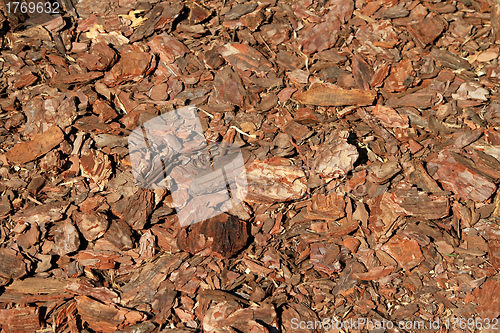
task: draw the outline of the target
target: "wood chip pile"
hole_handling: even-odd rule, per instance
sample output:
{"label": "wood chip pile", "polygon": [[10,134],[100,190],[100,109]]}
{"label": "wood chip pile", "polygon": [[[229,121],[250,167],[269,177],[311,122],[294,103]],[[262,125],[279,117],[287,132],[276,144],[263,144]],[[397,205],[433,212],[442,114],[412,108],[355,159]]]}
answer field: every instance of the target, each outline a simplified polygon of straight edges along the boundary
{"label": "wood chip pile", "polygon": [[[500,315],[500,4],[499,0],[323,0],[197,1],[63,0],[64,16],[40,24],[8,13],[4,2],[0,6],[0,326],[3,333],[62,332],[342,332],[318,326],[317,322],[367,319],[395,323],[387,332],[402,332],[397,323],[431,321],[449,322],[451,332],[464,332],[463,322],[493,326]],[[165,189],[142,189],[135,181],[128,146],[129,134],[146,121],[188,105],[196,105],[207,143],[225,142],[241,148],[248,180],[248,196],[226,213],[187,227],[180,227],[171,193]],[[364,332],[368,327],[362,325],[351,332]]]}

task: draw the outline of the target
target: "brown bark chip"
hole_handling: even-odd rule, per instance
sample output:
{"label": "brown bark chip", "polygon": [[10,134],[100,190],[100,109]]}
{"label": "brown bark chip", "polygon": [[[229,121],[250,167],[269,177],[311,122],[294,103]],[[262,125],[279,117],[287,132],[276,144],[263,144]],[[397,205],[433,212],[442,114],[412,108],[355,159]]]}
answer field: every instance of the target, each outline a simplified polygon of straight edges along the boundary
{"label": "brown bark chip", "polygon": [[56,126],[51,126],[48,130],[34,137],[30,141],[18,143],[10,150],[6,154],[7,159],[14,164],[24,164],[37,158],[44,155],[59,144],[64,140],[64,133]]}
{"label": "brown bark chip", "polygon": [[377,94],[373,91],[367,90],[358,90],[356,89],[346,90],[325,86],[317,86],[303,92],[294,93],[293,97],[299,102],[305,104],[324,106],[337,106],[354,105],[363,106],[372,104]]}

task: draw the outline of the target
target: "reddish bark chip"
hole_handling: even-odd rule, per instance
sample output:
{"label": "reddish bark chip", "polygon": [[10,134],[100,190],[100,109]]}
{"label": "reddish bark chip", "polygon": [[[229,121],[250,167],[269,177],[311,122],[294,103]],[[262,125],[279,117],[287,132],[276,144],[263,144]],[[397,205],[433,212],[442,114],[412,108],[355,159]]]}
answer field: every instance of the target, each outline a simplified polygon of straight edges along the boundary
{"label": "reddish bark chip", "polygon": [[377,280],[381,278],[390,274],[394,269],[395,268],[391,266],[387,267],[380,266],[372,268],[367,272],[365,273],[354,273],[353,276],[358,279],[366,281],[372,281]]}
{"label": "reddish bark chip", "polygon": [[20,89],[31,85],[35,83],[38,79],[39,78],[30,71],[31,70],[25,70],[21,73],[20,73],[12,87],[15,89]]}
{"label": "reddish bark chip", "polygon": [[333,87],[319,85],[303,92],[294,93],[293,98],[296,99],[299,103],[323,106],[339,106],[354,105],[363,106],[372,104],[376,96],[376,92],[369,90],[356,90],[358,89],[345,90]]}
{"label": "reddish bark chip", "polygon": [[0,261],[0,277],[7,279],[18,279],[24,276],[27,272],[27,266],[22,256],[15,251],[11,249],[6,248],[2,248],[0,251],[0,257],[2,258]]}
{"label": "reddish bark chip", "polygon": [[107,218],[102,214],[96,212],[92,212],[80,213],[78,212],[73,215],[76,220],[77,225],[84,238],[88,241],[92,241],[102,236],[106,231],[109,223]]}
{"label": "reddish bark chip", "polygon": [[220,48],[219,51],[223,58],[229,63],[236,69],[243,72],[248,71],[255,72],[258,76],[262,76],[269,72],[272,68],[271,63],[259,52],[253,48],[247,45],[243,44],[227,44]]}
{"label": "reddish bark chip", "polygon": [[424,259],[420,248],[417,241],[399,236],[400,235],[394,235],[388,242],[382,246],[382,249],[391,255],[398,263],[404,270],[409,271],[413,268],[421,263]]}
{"label": "reddish bark chip", "polygon": [[450,206],[449,199],[445,196],[428,195],[428,194],[422,191],[418,191],[416,188],[405,182],[400,182],[397,187],[391,198],[394,203],[399,206],[396,210],[400,213],[426,219],[440,219],[449,215]]}
{"label": "reddish bark chip", "polygon": [[153,68],[154,58],[152,54],[143,50],[137,46],[127,46],[120,54],[121,58],[106,74],[104,78],[104,83],[110,87],[118,85],[128,81],[141,81]]}
{"label": "reddish bark chip", "polygon": [[111,205],[113,213],[125,221],[134,229],[138,230],[143,228],[146,224],[153,210],[154,204],[152,191],[139,189],[135,194],[124,198]]}
{"label": "reddish bark chip", "polygon": [[7,159],[14,164],[23,164],[38,158],[51,150],[64,140],[64,133],[56,126],[52,126],[46,131],[36,136],[31,140],[26,142],[18,143],[10,150],[6,154]]}
{"label": "reddish bark chip", "polygon": [[41,329],[40,315],[38,309],[34,307],[21,307],[23,308],[1,309],[0,312],[0,327],[2,328],[2,332],[9,333],[29,333],[36,332]]}
{"label": "reddish bark chip", "polygon": [[243,97],[246,96],[246,92],[242,84],[240,76],[231,69],[230,66],[226,66],[218,71],[213,82],[214,86],[214,92],[213,97],[218,101],[223,104],[231,104],[239,106],[243,106]]}
{"label": "reddish bark chip", "polygon": [[460,155],[448,150],[442,150],[438,156],[430,160],[428,164],[429,168],[437,168],[437,172],[432,177],[441,183],[445,189],[452,191],[463,198],[481,202],[486,200],[493,195],[496,189],[496,185],[481,175],[470,167],[460,162],[457,158],[460,159]]}
{"label": "reddish bark chip", "polygon": [[413,82],[413,75],[415,75],[412,64],[411,60],[407,59],[402,61],[396,66],[391,69],[391,73],[387,79],[384,88],[386,88],[390,91],[394,92],[398,92],[405,91]]}
{"label": "reddish bark chip", "polygon": [[180,249],[193,253],[197,253],[206,250],[213,252],[223,258],[228,258],[240,251],[246,246],[248,240],[247,223],[227,214],[221,214],[202,222],[195,224],[185,229],[182,229],[178,236],[178,245]]}
{"label": "reddish bark chip", "polygon": [[169,63],[173,63],[177,59],[184,56],[189,50],[185,45],[173,37],[165,33],[154,37],[148,44],[151,48],[151,51],[156,54],[159,54],[160,60]]}
{"label": "reddish bark chip", "polygon": [[373,108],[372,112],[374,115],[381,123],[384,127],[395,128],[409,128],[409,123],[407,115],[401,115],[392,108],[381,105],[378,105]]}
{"label": "reddish bark chip", "polygon": [[86,296],[77,296],[76,298],[78,313],[85,322],[94,330],[102,332],[114,332],[125,327],[146,319],[146,315],[140,312],[123,308],[113,304],[104,304]]}
{"label": "reddish bark chip", "polygon": [[432,17],[427,17],[420,22],[409,26],[408,30],[413,39],[419,46],[423,48],[429,44],[432,44],[443,31],[444,31],[445,27],[441,19],[434,16]]}
{"label": "reddish bark chip", "polygon": [[336,272],[340,272],[342,269],[342,265],[340,261],[341,257],[340,247],[338,245],[330,243],[315,243],[311,245],[310,262],[313,264],[315,269],[325,273],[331,275]]}
{"label": "reddish bark chip", "polygon": [[111,163],[107,155],[97,150],[89,149],[83,153],[80,159],[80,169],[83,177],[87,177],[91,179],[100,186],[106,185],[108,181],[112,174]]}
{"label": "reddish bark chip", "polygon": [[99,43],[93,44],[89,52],[83,55],[78,58],[79,63],[84,66],[91,71],[102,71],[106,70],[113,65],[117,58],[117,53],[104,42]]}
{"label": "reddish bark chip", "polygon": [[307,189],[307,184],[304,171],[299,167],[293,165],[291,160],[275,157],[262,161],[256,160],[247,166],[248,192],[247,199],[252,200],[266,202],[295,200],[303,197]]}
{"label": "reddish bark chip", "polygon": [[100,119],[103,123],[107,123],[115,119],[118,115],[115,110],[116,109],[112,108],[110,104],[102,100],[98,100],[94,103],[93,107],[94,113],[98,114]]}
{"label": "reddish bark chip", "polygon": [[313,219],[333,220],[337,220],[345,216],[345,204],[344,197],[340,195],[333,193],[327,195],[316,193],[312,197],[310,202],[307,207],[307,217]]}
{"label": "reddish bark chip", "polygon": [[349,171],[353,169],[354,164],[358,158],[359,154],[356,147],[347,142],[349,135],[348,131],[343,130],[343,131],[333,131],[320,146],[311,162],[310,168],[312,172],[326,178],[332,178],[344,176]]}
{"label": "reddish bark chip", "polygon": [[498,296],[500,293],[500,277],[495,276],[488,279],[482,284],[481,288],[474,289],[474,294],[477,300],[477,313],[483,318],[497,318],[500,314],[500,299]]}
{"label": "reddish bark chip", "polygon": [[68,220],[68,221],[58,223],[53,227],[54,237],[54,241],[58,252],[61,256],[67,254],[72,253],[78,250],[80,246],[80,239],[78,231],[74,225]]}

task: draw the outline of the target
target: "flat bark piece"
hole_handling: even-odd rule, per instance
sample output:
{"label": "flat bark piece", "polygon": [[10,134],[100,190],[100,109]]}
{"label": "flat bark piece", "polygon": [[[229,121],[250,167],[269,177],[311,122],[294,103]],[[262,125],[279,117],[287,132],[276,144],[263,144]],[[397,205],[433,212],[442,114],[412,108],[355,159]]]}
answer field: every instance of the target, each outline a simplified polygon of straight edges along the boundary
{"label": "flat bark piece", "polygon": [[491,178],[496,184],[500,179],[500,161],[494,157],[479,150],[471,150],[470,153],[471,157],[474,162],[473,166],[474,170],[485,176]]}
{"label": "flat bark piece", "polygon": [[[297,323],[309,323],[319,322],[320,320],[317,313],[309,308],[307,305],[300,303],[290,303],[286,302],[288,303],[283,307],[285,308],[281,316],[282,325],[281,327],[283,332],[293,332],[297,327]],[[311,326],[310,329],[301,329],[302,332],[317,332]]]}
{"label": "flat bark piece", "polygon": [[331,220],[337,220],[345,216],[345,201],[343,196],[332,193],[327,195],[316,193],[312,197],[310,202],[307,207],[307,217],[312,219]]}
{"label": "flat bark piece", "polygon": [[152,52],[160,56],[160,61],[165,61],[168,63],[173,63],[177,59],[183,56],[190,51],[184,44],[168,34],[164,33],[154,37],[148,44],[150,47]]}
{"label": "flat bark piece", "polygon": [[386,129],[379,124],[374,118],[374,117],[362,108],[358,108],[357,113],[360,118],[372,128],[374,132],[384,140],[387,146],[386,149],[387,153],[391,154],[395,154],[398,150],[398,142],[392,134]]}
{"label": "flat bark piece", "polygon": [[431,56],[438,62],[444,66],[456,70],[470,70],[471,66],[466,60],[454,54],[449,51],[436,48],[431,49]]}
{"label": "flat bark piece", "polygon": [[148,12],[145,16],[145,20],[143,24],[139,25],[130,37],[130,42],[132,43],[140,40],[144,38],[148,37],[153,34],[155,30],[159,30],[163,28],[166,30],[170,30],[171,26],[174,21],[180,14],[184,8],[184,3],[177,3],[165,2],[154,5],[153,9]]}
{"label": "flat bark piece", "polygon": [[488,255],[489,261],[495,269],[499,270],[500,268],[500,239],[492,239],[488,240]]}
{"label": "flat bark piece", "polygon": [[264,266],[263,265],[249,259],[243,257],[242,262],[243,263],[244,263],[248,270],[249,270],[253,273],[260,276],[264,276],[268,275],[273,272],[273,270]]}
{"label": "flat bark piece", "polygon": [[353,167],[359,156],[356,146],[349,144],[347,141],[349,134],[348,130],[333,131],[319,147],[319,148],[315,154],[310,166],[310,171],[324,178],[332,178],[341,177],[347,174]]}
{"label": "flat bark piece", "polygon": [[67,291],[73,293],[77,295],[89,296],[95,299],[105,303],[119,303],[119,295],[115,292],[105,287],[95,287],[87,281],[83,280],[69,281],[65,280],[66,284],[63,288]]}
{"label": "flat bark piece", "polygon": [[302,46],[302,51],[307,54],[323,51],[332,48],[337,40],[339,31],[341,27],[342,21],[351,16],[354,8],[354,4],[353,1],[345,1],[344,3],[334,6],[335,9],[330,11],[325,17],[325,21],[317,24],[311,24],[301,31],[299,41]]}
{"label": "flat bark piece", "polygon": [[224,68],[220,69],[217,73],[213,82],[214,88],[213,97],[221,104],[229,104],[236,105],[241,107],[243,104],[243,97],[246,96],[246,92],[241,81],[240,77],[237,73],[232,70],[230,66],[225,66]]}
{"label": "flat bark piece", "polygon": [[223,258],[228,258],[234,255],[243,249],[247,244],[249,235],[248,235],[246,222],[238,220],[236,217],[226,214],[221,214],[202,222],[191,226],[186,230],[182,230],[178,237],[178,245],[180,249],[187,251],[193,254],[208,249],[217,254]]}
{"label": "flat bark piece", "polygon": [[187,5],[190,9],[188,18],[189,24],[193,25],[196,24],[200,23],[206,19],[212,14],[212,10],[208,9],[205,7],[197,3],[191,3]]}
{"label": "flat bark piece", "polygon": [[359,89],[370,90],[370,83],[374,74],[372,67],[363,59],[361,55],[356,54],[352,61],[352,70],[354,78]]}
{"label": "flat bark piece", "polygon": [[450,205],[448,197],[444,196],[429,195],[422,191],[418,191],[417,188],[413,187],[408,183],[402,181],[398,185],[391,199],[401,208],[401,212],[411,216],[424,219],[440,219],[449,215]]}
{"label": "flat bark piece", "polygon": [[25,70],[19,74],[17,78],[14,82],[13,87],[15,89],[20,89],[31,85],[35,83],[38,79],[39,78],[35,75],[29,70]]}
{"label": "flat bark piece", "polygon": [[91,71],[102,71],[106,70],[115,63],[118,58],[116,52],[105,43],[101,42],[92,45],[89,52],[79,57],[78,60],[79,63],[84,66]]}
{"label": "flat bark piece", "polygon": [[39,308],[35,307],[22,307],[24,308],[1,309],[0,312],[0,321],[2,329],[2,332],[9,333],[29,333],[36,332],[41,329],[41,324],[40,319]]}
{"label": "flat bark piece", "polygon": [[234,294],[224,290],[204,290],[200,292],[200,297],[208,300],[217,302],[217,303],[234,301],[245,305],[249,305],[249,303],[246,299]]}
{"label": "flat bark piece", "polygon": [[94,113],[98,114],[99,118],[103,123],[107,123],[115,119],[118,115],[114,108],[110,107],[112,106],[107,102],[100,99],[94,103],[93,108]]}
{"label": "flat bark piece", "polygon": [[218,49],[219,52],[224,59],[235,68],[243,72],[246,71],[250,71],[255,73],[259,76],[263,76],[271,70],[272,70],[272,64],[259,52],[253,48],[245,44],[226,44]]}
{"label": "flat bark piece", "polygon": [[26,114],[27,118],[25,129],[25,134],[32,135],[42,133],[49,125],[56,125],[63,130],[72,125],[77,116],[77,107],[75,101],[75,96],[69,92],[65,94],[61,93],[56,93],[52,96],[47,96],[44,100],[40,95],[27,102],[23,109]]}
{"label": "flat bark piece", "polygon": [[124,220],[120,219],[114,219],[110,224],[108,229],[104,235],[104,239],[105,239],[116,247],[120,250],[128,250],[132,248],[134,244],[132,237],[132,232],[130,226]]}
{"label": "flat bark piece", "polygon": [[496,189],[496,185],[475,171],[470,166],[464,165],[466,164],[455,157],[461,155],[454,155],[452,151],[446,150],[442,150],[437,157],[431,159],[428,163],[429,168],[437,168],[436,172],[433,176],[433,178],[440,182],[444,188],[453,192],[465,199],[469,199],[477,202],[481,202],[486,200],[492,196]]}
{"label": "flat bark piece", "polygon": [[77,281],[73,279],[67,280],[52,278],[29,277],[22,280],[17,280],[13,281],[13,283],[6,287],[6,290],[23,294],[49,294],[47,295],[68,294],[64,289],[68,283]]}
{"label": "flat bark piece", "polygon": [[154,195],[152,191],[140,189],[134,194],[128,197],[121,199],[112,205],[111,206],[113,213],[128,223],[135,230],[143,229],[152,213],[154,208]]}
{"label": "flat bark piece", "polygon": [[353,276],[358,279],[360,280],[367,281],[372,281],[377,280],[383,277],[388,275],[394,270],[394,266],[383,267],[385,266],[376,266],[378,267],[370,268],[368,272],[364,273],[354,273]]}
{"label": "flat bark piece", "polygon": [[437,93],[432,91],[423,89],[420,91],[416,92],[405,95],[401,97],[390,97],[386,102],[386,106],[394,108],[405,107],[414,107],[420,109],[425,109],[431,107],[440,100],[437,95]]}
{"label": "flat bark piece", "polygon": [[389,20],[378,20],[371,23],[361,26],[357,31],[355,35],[356,39],[360,41],[360,44],[357,50],[360,54],[366,54],[375,56],[378,58],[386,59],[392,62],[397,62],[400,58],[400,54],[397,48],[394,47],[400,40],[398,33]]}
{"label": "flat bark piece", "polygon": [[491,22],[492,34],[494,38],[495,42],[496,41],[500,40],[500,2],[498,1],[492,1],[491,10]]}
{"label": "flat bark piece", "polygon": [[61,84],[85,84],[97,79],[105,75],[99,71],[92,71],[87,73],[79,74],[70,74],[72,75],[64,74],[57,74],[50,82],[51,85],[54,86]]}
{"label": "flat bark piece", "polygon": [[368,180],[380,185],[380,184],[384,184],[388,182],[391,178],[401,171],[401,167],[397,161],[389,161],[384,163],[377,161],[368,167]]}
{"label": "flat bark piece", "polygon": [[246,166],[248,186],[248,191],[247,200],[253,200],[259,202],[273,202],[277,201],[281,202],[303,198],[307,190],[307,185],[306,176],[302,168],[297,166],[293,165],[292,161],[284,158],[276,157],[261,161],[255,159],[250,165]]}
{"label": "flat bark piece", "polygon": [[397,222],[401,214],[398,211],[398,207],[391,198],[391,194],[384,192],[383,194],[378,196],[370,202],[370,213],[368,223],[369,228],[374,234],[376,239],[381,240],[386,240],[390,235],[391,230],[393,230],[402,222]]}
{"label": "flat bark piece", "polygon": [[392,92],[401,92],[406,90],[413,82],[413,75],[415,75],[412,64],[411,60],[405,59],[399,63],[391,69],[391,74],[387,78],[384,87],[385,88]]}
{"label": "flat bark piece", "polygon": [[351,220],[351,221],[346,218],[340,219],[342,220],[328,222],[328,235],[331,237],[340,237],[345,236],[353,232],[357,229],[358,229],[360,222],[357,220]]}
{"label": "flat bark piece", "polygon": [[91,268],[100,269],[114,269],[119,255],[113,252],[109,251],[85,250],[84,251],[80,251],[75,255],[75,259],[83,266]]}
{"label": "flat bark piece", "polygon": [[242,332],[244,331],[252,333],[271,331],[279,331],[277,326],[277,317],[274,305],[267,303],[263,303],[259,305],[254,305],[248,308],[243,309],[239,309],[232,313],[228,316],[226,322],[228,326],[233,327]]}
{"label": "flat bark piece", "polygon": [[78,312],[83,321],[87,322],[90,328],[97,331],[106,333],[107,332],[114,332],[125,327],[146,319],[146,315],[140,312],[120,307],[114,304],[105,304],[86,296],[75,296]]}
{"label": "flat bark piece", "polygon": [[87,241],[92,241],[103,236],[107,229],[109,224],[107,217],[103,214],[92,211],[90,212],[76,212],[73,216],[79,229],[83,236]]}
{"label": "flat bark piece", "polygon": [[160,283],[158,289],[154,292],[154,296],[152,300],[146,303],[151,304],[151,308],[155,314],[155,322],[166,322],[171,314],[170,313],[173,306],[174,306],[177,299],[177,291],[174,290],[174,287],[170,281],[167,280]]}
{"label": "flat bark piece", "polygon": [[230,314],[242,307],[237,302],[222,302],[210,307],[206,312],[203,318],[202,326],[205,332],[237,332],[226,326],[226,320]]}
{"label": "flat bark piece", "polygon": [[427,172],[421,161],[415,160],[404,164],[405,174],[409,182],[421,189],[429,193],[434,193],[436,194],[442,192],[442,190],[437,183]]}
{"label": "flat bark piece", "polygon": [[111,162],[107,154],[104,153],[99,150],[92,149],[88,149],[81,155],[80,160],[80,169],[82,176],[89,178],[101,187],[105,186],[112,175]]}
{"label": "flat bark piece", "polygon": [[153,65],[155,60],[153,55],[149,52],[147,52],[138,46],[132,45],[134,46],[129,46],[122,50],[120,54],[120,59],[106,74],[103,81],[107,86],[111,87],[130,81],[139,82],[155,67]]}
{"label": "flat bark piece", "polygon": [[384,80],[387,76],[389,73],[391,67],[389,63],[383,63],[378,67],[374,73],[370,82],[369,83],[372,88],[380,87],[384,82]]}
{"label": "flat bark piece", "polygon": [[0,261],[0,277],[7,279],[18,279],[26,275],[27,271],[27,266],[22,256],[12,249],[2,248],[0,251],[0,257],[2,258]]}
{"label": "flat bark piece", "polygon": [[424,259],[420,248],[417,241],[412,239],[405,238],[398,235],[394,235],[387,243],[382,246],[382,250],[383,250],[392,256],[405,271],[409,271],[413,268],[421,263]]}
{"label": "flat bark piece", "polygon": [[61,143],[64,139],[64,134],[60,128],[56,126],[51,126],[48,130],[38,135],[34,136],[32,140],[26,142],[18,143],[10,150],[5,155],[9,161],[15,164],[23,164],[36,159],[44,155]]}
{"label": "flat bark piece", "polygon": [[[150,321],[146,321],[148,322],[143,322],[128,326],[123,329],[119,330],[121,331],[117,331],[114,333],[152,333],[157,328],[156,324]],[[190,331],[185,332],[190,333]]]}
{"label": "flat bark piece", "polygon": [[58,223],[53,227],[54,239],[55,245],[59,255],[63,255],[75,252],[79,249],[81,244],[79,234],[77,228],[72,224],[70,220],[66,220],[66,221]]}
{"label": "flat bark piece", "polygon": [[65,217],[63,215],[68,208],[70,202],[62,201],[54,202],[26,209],[15,214],[12,218],[13,221],[19,223],[27,223],[32,224],[37,223],[39,226],[48,222],[56,222],[61,220]]}
{"label": "flat bark piece", "polygon": [[249,3],[238,4],[234,5],[230,11],[226,13],[224,17],[225,17],[226,20],[234,20],[239,18],[242,16],[252,12],[253,11],[257,8],[258,4],[256,3],[249,2]]}
{"label": "flat bark piece", "polygon": [[165,254],[161,256],[156,260],[145,264],[135,271],[128,282],[121,287],[121,304],[128,307],[134,307],[140,304],[149,304],[159,288],[162,282],[175,270],[177,270],[182,263],[190,254],[185,253],[179,253],[175,254]]}
{"label": "flat bark piece", "polygon": [[298,103],[322,106],[346,106],[355,105],[360,106],[371,105],[374,101],[376,96],[376,92],[371,90],[347,89],[341,89],[333,87],[319,85],[303,92],[294,93],[293,98],[299,102]]}
{"label": "flat bark piece", "polygon": [[480,288],[475,289],[473,293],[476,297],[478,306],[477,309],[477,313],[483,318],[497,318],[500,314],[500,298],[498,298],[500,291],[500,277],[497,275],[487,279]]}
{"label": "flat bark piece", "polygon": [[408,31],[415,42],[419,46],[423,48],[429,44],[432,44],[441,34],[444,31],[445,27],[441,19],[435,16],[427,17],[420,22],[412,25],[408,26]]}
{"label": "flat bark piece", "polygon": [[340,262],[340,257],[341,251],[339,246],[335,244],[331,243],[325,243],[321,242],[311,244],[310,262],[313,264],[315,269],[319,271],[323,272],[329,275],[342,271],[342,266]]}

